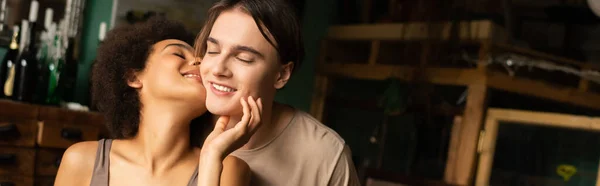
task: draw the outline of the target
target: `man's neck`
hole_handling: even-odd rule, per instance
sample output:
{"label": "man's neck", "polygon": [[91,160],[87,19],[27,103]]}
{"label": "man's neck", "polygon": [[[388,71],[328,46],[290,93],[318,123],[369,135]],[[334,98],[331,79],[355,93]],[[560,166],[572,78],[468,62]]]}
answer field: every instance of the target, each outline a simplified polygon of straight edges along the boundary
{"label": "man's neck", "polygon": [[[289,122],[289,117],[284,116],[292,110],[288,107],[274,102],[272,102],[268,105],[263,103],[263,113],[261,119],[261,126],[245,145],[238,150],[247,150],[257,148],[264,145],[270,141],[280,133],[283,129]],[[241,119],[241,115],[237,117],[231,117],[228,125],[227,129],[234,127]],[[214,116],[213,123],[217,120],[219,116]]]}

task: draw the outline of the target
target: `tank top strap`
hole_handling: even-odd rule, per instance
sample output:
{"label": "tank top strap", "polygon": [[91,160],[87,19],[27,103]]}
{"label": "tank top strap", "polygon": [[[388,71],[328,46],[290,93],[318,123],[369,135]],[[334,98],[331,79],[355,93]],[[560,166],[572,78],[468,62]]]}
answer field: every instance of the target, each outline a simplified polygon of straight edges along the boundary
{"label": "tank top strap", "polygon": [[188,186],[197,186],[198,182],[198,173],[199,169],[198,171],[199,167],[197,165],[196,168],[189,181],[187,185]]}
{"label": "tank top strap", "polygon": [[102,139],[98,141],[98,148],[96,152],[96,157],[91,181],[90,186],[108,186],[109,184],[109,157],[112,143],[112,139]]}

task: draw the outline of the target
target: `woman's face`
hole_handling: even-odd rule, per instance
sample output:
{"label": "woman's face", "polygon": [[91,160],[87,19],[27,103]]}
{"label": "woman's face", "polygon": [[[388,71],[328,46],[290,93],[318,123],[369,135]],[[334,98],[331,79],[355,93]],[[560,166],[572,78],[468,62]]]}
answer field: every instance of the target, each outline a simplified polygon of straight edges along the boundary
{"label": "woman's face", "polygon": [[238,9],[229,10],[223,11],[216,20],[210,32],[207,42],[207,47],[200,68],[204,85],[207,89],[207,99],[206,106],[211,113],[218,115],[240,116],[242,114],[241,109],[240,99],[251,96],[255,99],[259,97],[265,102],[273,99],[276,89],[283,87],[285,83],[281,84],[279,80],[281,76],[282,66],[278,61],[278,57],[276,49],[264,38],[252,17],[246,13]]}
{"label": "woman's face", "polygon": [[154,44],[150,51],[144,70],[135,74],[135,83],[130,81],[129,85],[139,89],[142,104],[149,102],[171,104],[189,111],[195,115],[199,116],[206,112],[205,101],[206,95],[206,91],[203,85],[198,66],[199,62],[194,56],[192,47],[181,40],[169,39]]}

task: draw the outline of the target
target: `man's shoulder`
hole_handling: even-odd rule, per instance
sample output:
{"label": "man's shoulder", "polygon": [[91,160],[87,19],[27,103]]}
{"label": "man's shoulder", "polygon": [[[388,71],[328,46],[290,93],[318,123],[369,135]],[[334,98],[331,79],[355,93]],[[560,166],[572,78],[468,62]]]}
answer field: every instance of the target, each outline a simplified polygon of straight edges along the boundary
{"label": "man's shoulder", "polygon": [[293,124],[291,132],[298,134],[299,137],[302,138],[304,144],[310,145],[314,148],[320,147],[338,152],[342,151],[345,145],[345,141],[338,133],[315,118],[309,114],[303,111],[296,109],[293,120]]}
{"label": "man's shoulder", "polygon": [[[294,130],[298,130],[302,133],[306,133],[301,138],[304,149],[307,149],[310,156],[305,156],[310,163],[321,169],[324,173],[322,179],[326,181],[328,185],[355,185],[350,183],[356,182],[356,174],[354,166],[352,162],[352,154],[350,149],[345,143],[344,139],[335,131],[316,119],[308,113],[301,111],[296,111],[295,116],[295,125]],[[289,130],[293,133],[298,131]],[[324,183],[320,183],[322,186]]]}

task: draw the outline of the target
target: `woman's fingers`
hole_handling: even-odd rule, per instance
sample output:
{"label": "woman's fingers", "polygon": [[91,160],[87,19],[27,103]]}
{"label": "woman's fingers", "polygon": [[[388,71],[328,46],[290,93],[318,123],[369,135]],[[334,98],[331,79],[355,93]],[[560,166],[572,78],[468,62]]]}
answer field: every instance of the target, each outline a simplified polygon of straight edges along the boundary
{"label": "woman's fingers", "polygon": [[250,117],[251,115],[249,122],[245,124],[248,126],[251,126],[255,121],[256,120],[256,116],[255,112],[256,108],[254,108],[254,100],[252,96],[249,96],[247,99],[247,103],[250,109]]}
{"label": "woman's fingers", "polygon": [[243,115],[239,122],[231,129],[227,129],[227,126],[231,119],[227,116],[220,116],[215,125],[214,131],[210,133],[205,142],[206,147],[211,149],[219,153],[228,154],[246,144],[251,137],[257,130],[261,123],[262,115],[262,102],[260,98],[255,100],[252,96],[245,98],[241,98],[240,103],[242,106]]}
{"label": "woman's fingers", "polygon": [[230,117],[228,116],[220,116],[217,121],[215,125],[214,130],[224,131],[226,127],[229,122]]}
{"label": "woman's fingers", "polygon": [[262,100],[263,99],[259,98],[258,97],[257,102],[261,116],[262,116],[263,109]]}
{"label": "woman's fingers", "polygon": [[262,102],[261,98],[258,98],[255,102],[256,105],[254,110],[257,119],[252,123],[248,124],[250,125],[250,133],[253,134],[260,128],[260,126],[262,123]]}
{"label": "woman's fingers", "polygon": [[248,124],[251,128],[257,127],[256,126],[259,122],[260,124],[261,118],[260,110],[258,106],[258,105],[255,100],[251,97],[249,97],[249,101],[248,101],[251,108],[252,116],[253,116],[251,121],[252,122]]}
{"label": "woman's fingers", "polygon": [[248,104],[244,98],[241,98],[241,102],[243,109],[243,114],[242,118],[239,123],[238,122],[234,128],[235,128],[242,131],[245,131],[247,125],[250,121],[251,116],[251,112]]}

